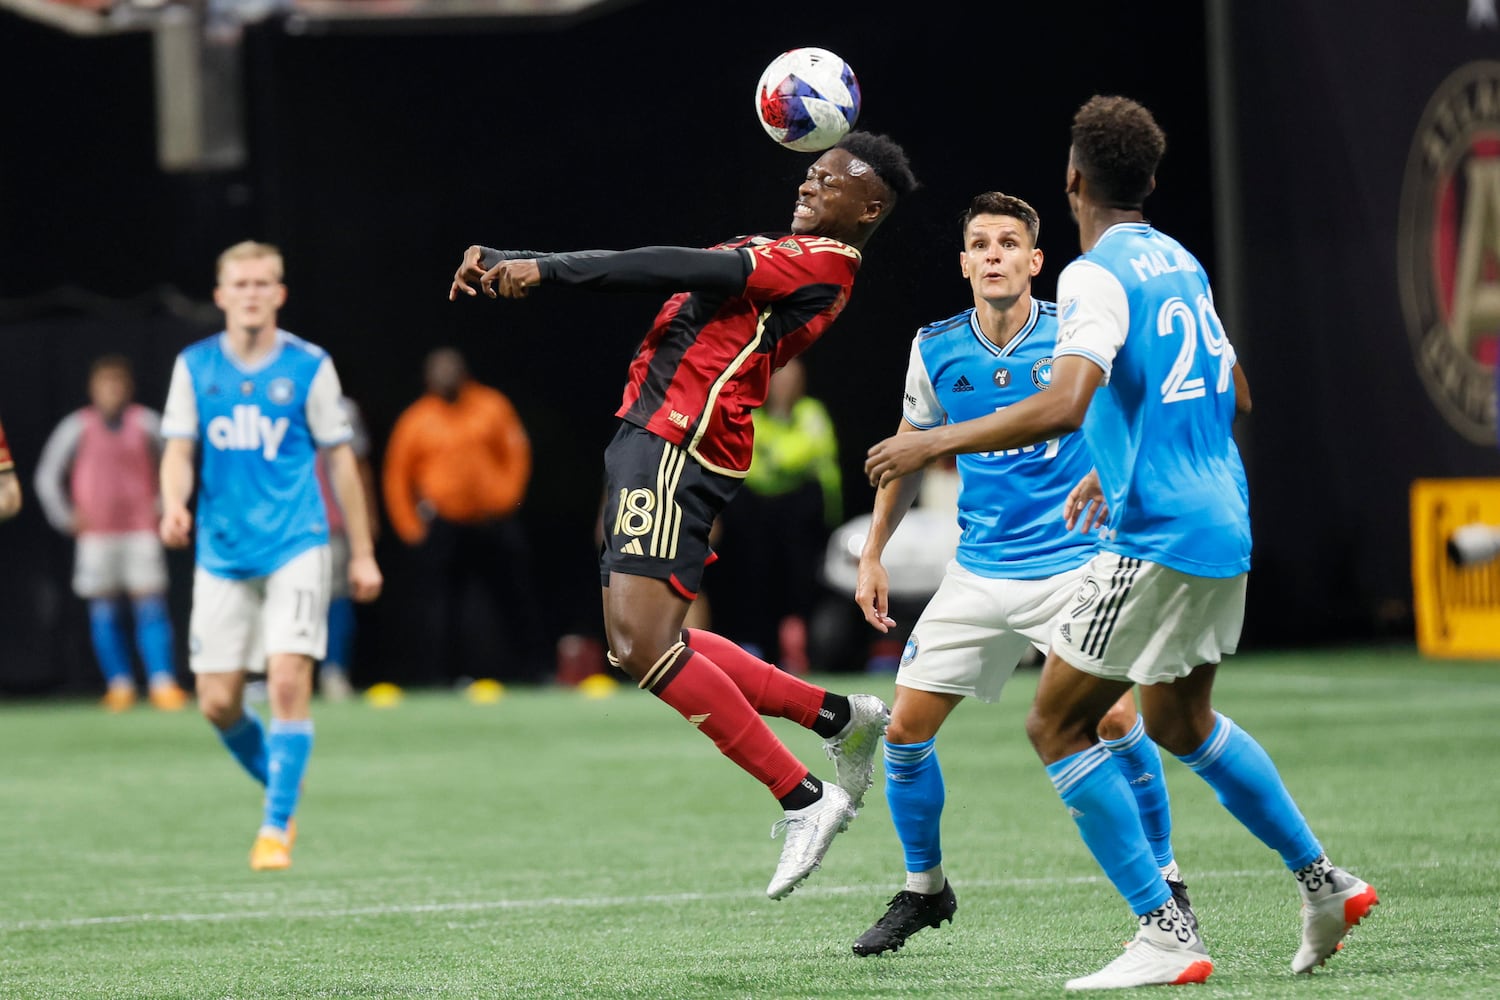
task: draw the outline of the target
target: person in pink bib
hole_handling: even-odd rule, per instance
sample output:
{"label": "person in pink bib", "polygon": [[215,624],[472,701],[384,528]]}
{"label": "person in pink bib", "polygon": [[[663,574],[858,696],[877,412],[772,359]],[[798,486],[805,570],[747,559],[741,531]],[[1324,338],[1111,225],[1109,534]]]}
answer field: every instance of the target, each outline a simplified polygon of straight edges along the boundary
{"label": "person in pink bib", "polygon": [[[103,705],[115,713],[130,708],[137,699],[128,626],[133,619],[136,647],[148,677],[150,702],[159,709],[176,711],[189,700],[175,678],[173,629],[166,605],[167,573],[163,548],[156,530],[159,514],[157,466],[161,449],[160,414],[132,401],[134,386],[130,361],[119,355],[106,355],[92,363],[88,386],[90,404],[67,415],[52,432],[43,450],[36,476],[36,493],[48,520],[57,530],[76,539],[73,590],[88,603],[92,645],[107,686]],[[128,597],[132,612],[128,621],[123,606]]]}

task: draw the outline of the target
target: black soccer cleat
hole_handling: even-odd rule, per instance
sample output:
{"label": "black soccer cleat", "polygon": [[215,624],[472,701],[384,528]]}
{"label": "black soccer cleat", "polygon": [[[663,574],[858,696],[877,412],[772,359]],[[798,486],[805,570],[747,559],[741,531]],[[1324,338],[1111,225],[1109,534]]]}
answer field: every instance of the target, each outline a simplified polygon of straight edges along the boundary
{"label": "black soccer cleat", "polygon": [[937,928],[946,920],[951,922],[956,910],[956,895],[946,879],[942,890],[935,894],[925,894],[903,890],[891,899],[886,913],[852,945],[853,953],[863,956],[877,955],[887,951],[898,951],[910,936],[926,927]]}
{"label": "black soccer cleat", "polygon": [[1166,879],[1172,897],[1176,902],[1179,910],[1183,915],[1189,925],[1196,934],[1198,930],[1198,921],[1192,908],[1189,896],[1184,881],[1180,880]]}

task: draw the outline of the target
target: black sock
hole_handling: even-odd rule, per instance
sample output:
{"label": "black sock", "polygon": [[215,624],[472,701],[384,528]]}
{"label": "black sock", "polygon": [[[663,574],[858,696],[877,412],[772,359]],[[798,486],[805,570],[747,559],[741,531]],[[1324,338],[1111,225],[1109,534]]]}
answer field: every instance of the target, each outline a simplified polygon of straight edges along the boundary
{"label": "black sock", "polygon": [[813,804],[821,798],[823,791],[823,786],[820,780],[809,773],[792,791],[778,800],[784,810],[791,810],[804,808]]}
{"label": "black sock", "polygon": [[827,738],[835,737],[851,720],[851,708],[847,696],[826,692],[817,717],[811,728],[817,735]]}

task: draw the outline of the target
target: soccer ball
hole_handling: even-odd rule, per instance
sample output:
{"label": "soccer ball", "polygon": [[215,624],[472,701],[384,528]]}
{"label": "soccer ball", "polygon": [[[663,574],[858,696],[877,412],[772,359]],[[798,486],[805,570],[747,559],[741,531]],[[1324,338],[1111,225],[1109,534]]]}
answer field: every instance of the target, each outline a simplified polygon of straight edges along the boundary
{"label": "soccer ball", "polygon": [[761,76],[756,93],[756,112],[764,129],[776,142],[789,149],[805,152],[825,150],[835,145],[854,125],[860,110],[860,91],[853,69],[837,55],[822,48],[805,47],[787,51],[772,61]]}

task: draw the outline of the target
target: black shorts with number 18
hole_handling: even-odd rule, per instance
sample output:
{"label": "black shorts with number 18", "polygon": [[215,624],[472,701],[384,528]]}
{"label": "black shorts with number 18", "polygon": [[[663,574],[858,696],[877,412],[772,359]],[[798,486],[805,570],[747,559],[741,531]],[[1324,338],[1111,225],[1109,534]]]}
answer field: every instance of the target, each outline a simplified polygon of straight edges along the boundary
{"label": "black shorts with number 18", "polygon": [[716,559],[708,539],[715,520],[741,486],[744,480],[705,469],[683,449],[631,423],[623,421],[605,453],[605,492],[602,521],[603,535],[600,558],[601,586],[608,586],[611,572],[662,579],[687,600],[695,599],[700,589],[704,566]]}

